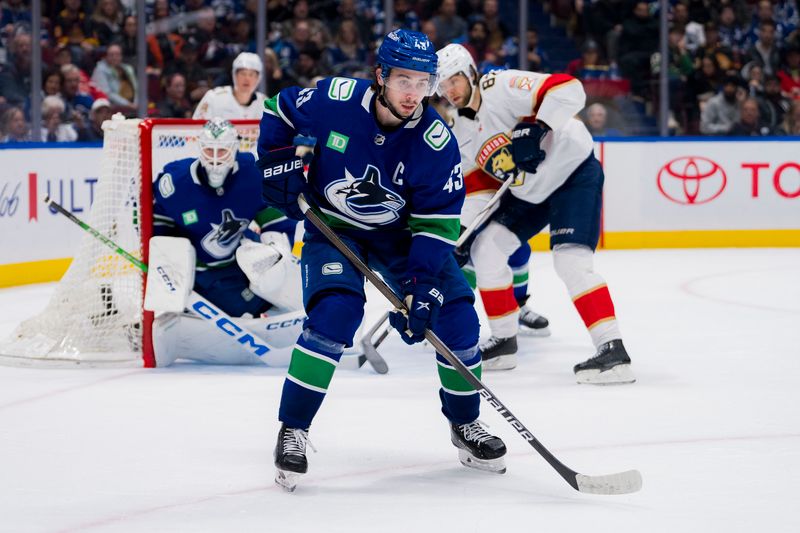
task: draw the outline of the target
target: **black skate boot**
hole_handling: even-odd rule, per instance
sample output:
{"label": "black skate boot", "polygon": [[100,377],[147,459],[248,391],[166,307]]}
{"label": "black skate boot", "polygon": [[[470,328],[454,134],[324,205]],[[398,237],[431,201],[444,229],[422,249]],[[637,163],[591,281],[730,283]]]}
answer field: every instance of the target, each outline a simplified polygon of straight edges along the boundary
{"label": "black skate boot", "polygon": [[549,324],[548,319],[543,316],[538,314],[526,306],[520,306],[519,323],[519,334],[529,336],[545,337],[550,335]]}
{"label": "black skate boot", "polygon": [[578,383],[603,385],[632,383],[636,380],[630,368],[631,360],[619,338],[608,342],[600,346],[595,356],[582,363],[575,365],[574,370]]}
{"label": "black skate boot", "polygon": [[500,338],[492,335],[480,348],[482,360],[482,367],[486,370],[507,370],[515,368],[517,364],[517,341],[516,336],[505,338]]}
{"label": "black skate boot", "polygon": [[502,474],[506,472],[504,457],[506,453],[506,446],[501,439],[488,433],[478,420],[470,423],[458,425],[451,423],[451,441],[459,450],[459,460],[465,466],[494,473]]}
{"label": "black skate boot", "polygon": [[289,492],[293,492],[301,475],[307,472],[308,466],[306,455],[306,444],[310,444],[308,440],[308,432],[302,429],[290,428],[283,424],[278,435],[274,456],[274,463],[277,469],[275,482]]}

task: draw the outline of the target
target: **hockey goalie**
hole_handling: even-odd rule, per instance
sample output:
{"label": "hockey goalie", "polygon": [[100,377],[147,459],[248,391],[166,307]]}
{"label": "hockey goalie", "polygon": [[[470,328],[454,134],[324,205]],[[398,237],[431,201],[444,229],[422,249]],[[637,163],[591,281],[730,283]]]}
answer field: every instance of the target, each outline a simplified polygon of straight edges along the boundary
{"label": "hockey goalie", "polygon": [[[217,118],[207,121],[199,135],[199,157],[168,162],[153,184],[153,237],[149,244],[150,248],[145,308],[154,312],[153,343],[157,367],[169,366],[177,359],[219,364],[266,364],[270,366],[286,366],[304,318],[299,262],[292,252],[296,222],[266,205],[261,198],[261,180],[252,154],[238,151],[239,141],[237,132],[230,122]],[[238,342],[232,331],[245,332],[270,348],[262,353],[252,349],[253,343]],[[214,305],[189,309],[189,297],[193,290]],[[220,312],[236,318],[236,325],[207,319]]]}

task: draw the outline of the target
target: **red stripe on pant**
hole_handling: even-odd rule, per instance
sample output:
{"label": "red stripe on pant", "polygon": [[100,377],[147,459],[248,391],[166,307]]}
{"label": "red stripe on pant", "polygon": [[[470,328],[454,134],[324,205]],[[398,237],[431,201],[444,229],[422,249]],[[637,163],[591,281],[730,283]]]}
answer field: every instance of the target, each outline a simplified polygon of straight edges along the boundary
{"label": "red stripe on pant", "polygon": [[508,287],[499,289],[480,289],[481,297],[487,314],[490,319],[494,319],[501,318],[517,310],[518,306],[513,291],[513,285],[509,285]]}
{"label": "red stripe on pant", "polygon": [[574,299],[574,304],[584,323],[589,330],[597,324],[604,321],[615,318],[614,306],[609,293],[607,286],[604,284],[583,293]]}

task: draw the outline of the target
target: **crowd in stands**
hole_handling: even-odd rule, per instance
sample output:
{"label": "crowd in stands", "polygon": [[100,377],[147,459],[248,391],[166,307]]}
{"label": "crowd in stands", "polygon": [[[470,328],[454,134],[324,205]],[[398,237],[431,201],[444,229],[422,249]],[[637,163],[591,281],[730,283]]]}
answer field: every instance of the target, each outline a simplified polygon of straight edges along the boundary
{"label": "crowd in stands", "polygon": [[[582,116],[595,136],[655,134],[660,70],[658,2],[627,0],[545,0],[529,4],[547,15],[547,28],[530,27],[522,45],[517,37],[517,2],[493,0],[394,0],[393,26],[425,32],[438,48],[455,41],[468,48],[482,74],[496,68],[517,68],[520,45],[526,50],[529,70],[551,72],[560,69],[582,80],[589,100]],[[671,0],[668,69],[671,135],[800,135],[800,37],[797,0]],[[101,123],[117,111],[135,117],[143,88],[137,86],[135,0],[42,0],[42,125],[30,127],[30,107],[32,46],[30,0],[2,0],[0,18],[0,141],[95,141],[102,138]],[[255,52],[257,0],[146,0],[147,40],[147,107],[149,116],[188,118],[208,89],[231,83],[231,62],[241,51]],[[269,96],[290,85],[312,86],[319,77],[331,75],[371,77],[375,50],[387,31],[383,0],[267,0],[268,30],[264,70]],[[539,38],[542,29],[562,31],[571,44],[571,56],[561,64],[556,56],[564,56],[564,49]]]}

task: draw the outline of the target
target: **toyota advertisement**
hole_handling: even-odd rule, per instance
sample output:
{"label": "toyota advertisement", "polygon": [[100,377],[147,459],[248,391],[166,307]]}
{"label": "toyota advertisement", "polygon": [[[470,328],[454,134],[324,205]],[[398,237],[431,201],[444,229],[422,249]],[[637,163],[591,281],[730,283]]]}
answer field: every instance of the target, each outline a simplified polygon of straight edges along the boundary
{"label": "toyota advertisement", "polygon": [[[632,140],[598,143],[595,151],[605,170],[604,208],[600,247],[612,248],[755,246],[800,246],[800,140],[770,140],[765,141],[673,140],[666,141]],[[47,194],[81,218],[86,218],[94,198],[100,166],[101,148],[0,149],[0,250],[0,277],[7,278],[27,263],[72,257],[82,232],[66,219],[50,212],[41,202]],[[64,271],[59,269],[53,268],[52,279],[57,279]],[[0,286],[13,284],[15,280],[1,279]],[[10,264],[17,265],[14,269],[3,267]]]}

